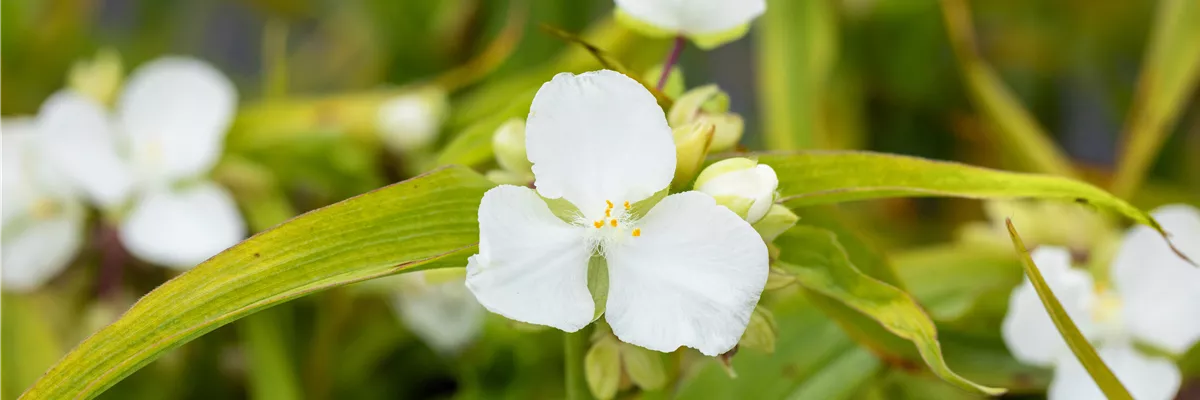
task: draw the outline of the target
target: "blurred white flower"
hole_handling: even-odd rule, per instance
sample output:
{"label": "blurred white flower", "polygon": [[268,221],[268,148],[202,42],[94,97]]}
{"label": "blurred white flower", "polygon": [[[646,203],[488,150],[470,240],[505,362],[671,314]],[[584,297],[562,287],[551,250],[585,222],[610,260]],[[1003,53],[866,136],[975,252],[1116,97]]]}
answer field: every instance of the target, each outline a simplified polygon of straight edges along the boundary
{"label": "blurred white flower", "polygon": [[399,275],[400,289],[393,293],[393,306],[402,322],[415,334],[432,348],[441,353],[456,353],[474,340],[482,331],[485,316],[484,309],[475,299],[464,284],[462,275],[444,280],[430,280],[425,270],[417,272]]}
{"label": "blurred white flower", "polygon": [[77,253],[82,242],[86,215],[82,202],[68,180],[44,154],[43,149],[48,143],[46,136],[39,132],[35,120],[27,118],[12,118],[0,122],[2,133],[2,201],[2,248],[0,252],[0,280],[5,290],[26,291],[36,289],[63,270]]}
{"label": "blurred white flower", "polygon": [[56,143],[47,147],[47,153],[88,196],[95,204],[111,213],[119,213],[132,201],[132,207],[125,213],[119,230],[122,242],[134,256],[153,263],[180,269],[189,268],[241,240],[247,231],[230,194],[205,176],[217,162],[223,149],[224,138],[236,105],[236,92],[231,82],[208,64],[193,59],[170,57],[152,61],[133,72],[117,101],[115,112],[111,116],[98,102],[72,91],[59,92],[46,101],[39,116],[40,129]]}
{"label": "blurred white flower", "polygon": [[424,149],[435,141],[449,107],[446,91],[436,86],[428,86],[387,99],[379,108],[377,118],[377,129],[385,146],[394,153],[400,153]]}
{"label": "blurred white flower", "polygon": [[[467,286],[488,310],[515,320],[575,332],[595,320],[597,306],[588,288],[589,262],[596,255],[607,261],[608,287],[605,316],[615,335],[625,342],[666,353],[687,345],[713,357],[731,349],[742,336],[769,274],[766,244],[749,224],[704,193],[694,191],[666,196],[642,216],[633,205],[666,189],[673,178],[676,161],[671,129],[653,96],[635,80],[610,70],[573,75],[565,72],[542,86],[533,100],[526,127],[527,154],[533,165],[536,191],[522,187],[503,185],[486,192],[480,207],[480,253],[469,258]],[[543,198],[565,200],[576,207],[574,218],[569,223],[553,214]]]}
{"label": "blurred white flower", "polygon": [[741,37],[747,32],[749,22],[766,12],[766,0],[615,0],[618,19],[637,29],[654,36],[675,35],[690,37],[701,48],[712,48]]}
{"label": "blurred white flower", "polygon": [[[1112,289],[1097,287],[1087,272],[1071,268],[1070,255],[1066,249],[1043,246],[1033,251],[1033,258],[1054,293],[1083,334],[1095,345],[1100,356],[1136,399],[1172,399],[1181,384],[1181,372],[1171,360],[1142,353],[1135,348],[1134,343],[1146,344],[1171,354],[1183,354],[1200,339],[1200,288],[1200,270],[1180,259],[1152,229],[1140,225],[1127,232],[1111,268]],[[1003,339],[1017,359],[1030,364],[1055,368],[1055,375],[1049,391],[1050,399],[1104,399],[1101,392],[1058,334],[1030,283],[1026,281],[1014,290],[1003,326]],[[1193,260],[1200,256],[1200,212],[1190,206],[1172,205],[1157,210],[1152,214],[1172,236],[1174,243]]]}

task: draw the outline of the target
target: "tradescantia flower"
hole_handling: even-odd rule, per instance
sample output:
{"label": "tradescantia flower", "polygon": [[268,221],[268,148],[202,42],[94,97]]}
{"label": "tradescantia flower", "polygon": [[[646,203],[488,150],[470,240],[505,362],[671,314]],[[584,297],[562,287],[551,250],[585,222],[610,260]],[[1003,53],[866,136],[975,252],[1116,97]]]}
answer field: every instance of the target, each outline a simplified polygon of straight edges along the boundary
{"label": "tradescantia flower", "polygon": [[[444,354],[456,353],[472,342],[482,332],[485,314],[483,309],[464,285],[461,269],[455,271],[440,270],[428,271],[420,271],[396,276],[400,288],[393,293],[393,305],[397,315],[407,327],[433,349]],[[445,277],[446,272],[458,272],[457,276]],[[435,277],[430,275],[439,272],[444,276]]]}
{"label": "tradescantia flower", "polygon": [[[572,333],[593,322],[601,305],[614,334],[626,342],[665,353],[686,345],[712,357],[731,349],[743,334],[769,273],[766,244],[747,222],[706,194],[693,191],[666,196],[642,214],[643,201],[666,189],[672,180],[676,163],[671,130],[653,96],[636,81],[613,71],[604,70],[576,75],[561,73],[542,86],[534,98],[526,125],[527,154],[533,165],[536,190],[503,184],[486,192],[480,206],[480,253],[469,258],[467,286],[486,309],[518,321],[554,327]],[[589,262],[606,261],[608,288],[604,303],[597,305],[589,291]],[[544,199],[562,199],[576,207],[566,218],[557,217]]]}
{"label": "tradescantia flower", "polygon": [[220,158],[226,131],[235,108],[236,96],[233,86],[224,76],[207,64],[193,59],[168,57],[152,61],[133,72],[118,99],[112,115],[94,100],[72,91],[57,92],[44,104],[39,116],[40,129],[55,142],[44,150],[91,201],[110,214],[123,216],[119,229],[121,241],[132,254],[146,261],[175,268],[189,268],[241,240],[246,229],[229,192],[203,177]]}
{"label": "tradescantia flower", "polygon": [[[1044,246],[1035,250],[1032,255],[1050,287],[1080,331],[1096,346],[1098,354],[1136,399],[1172,399],[1181,385],[1181,373],[1174,363],[1166,358],[1142,353],[1134,344],[1143,344],[1171,354],[1183,354],[1200,339],[1200,271],[1177,256],[1150,227],[1134,227],[1126,234],[1111,267],[1111,288],[1094,284],[1092,277],[1082,270],[1072,268],[1069,251],[1061,248]],[[1055,375],[1048,394],[1049,399],[1104,399],[1101,392],[1058,334],[1027,279],[1012,295],[1002,331],[1005,342],[1018,360],[1030,364],[1055,368]],[[1172,205],[1155,210],[1154,216],[1172,236],[1177,246],[1192,259],[1200,255],[1200,212],[1190,206]]]}
{"label": "tradescantia flower", "polygon": [[2,123],[3,179],[2,184],[3,246],[0,251],[0,280],[5,290],[27,291],[36,289],[65,268],[82,245],[86,214],[82,201],[62,172],[45,155],[42,149],[51,144],[39,130],[35,119],[25,118],[4,119]]}
{"label": "tradescantia flower", "polygon": [[744,36],[748,30],[751,21],[764,13],[766,8],[766,0],[615,0],[617,20],[650,36],[682,36],[690,38],[701,48],[710,49]]}

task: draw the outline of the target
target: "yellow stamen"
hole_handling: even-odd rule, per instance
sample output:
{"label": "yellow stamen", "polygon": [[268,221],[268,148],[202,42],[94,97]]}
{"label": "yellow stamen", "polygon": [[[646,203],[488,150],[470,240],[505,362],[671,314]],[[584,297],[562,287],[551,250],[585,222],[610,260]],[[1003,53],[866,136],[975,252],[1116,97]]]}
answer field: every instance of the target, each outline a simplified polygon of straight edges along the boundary
{"label": "yellow stamen", "polygon": [[638,237],[641,235],[641,231],[640,228],[635,228],[632,232],[632,236],[634,237]]}
{"label": "yellow stamen", "polygon": [[625,201],[624,204],[624,209],[629,210],[631,207],[630,203],[627,201]]}
{"label": "yellow stamen", "polygon": [[607,209],[606,208],[605,215],[607,217],[611,217],[611,208]]}
{"label": "yellow stamen", "polygon": [[612,227],[616,227],[618,226],[618,222],[616,219],[612,219],[611,221],[610,219],[610,223]]}
{"label": "yellow stamen", "polygon": [[613,203],[609,200],[606,200],[607,208],[610,209],[614,207]]}
{"label": "yellow stamen", "polygon": [[596,222],[595,220],[593,225],[598,229],[603,227],[603,221],[601,220],[597,220]]}

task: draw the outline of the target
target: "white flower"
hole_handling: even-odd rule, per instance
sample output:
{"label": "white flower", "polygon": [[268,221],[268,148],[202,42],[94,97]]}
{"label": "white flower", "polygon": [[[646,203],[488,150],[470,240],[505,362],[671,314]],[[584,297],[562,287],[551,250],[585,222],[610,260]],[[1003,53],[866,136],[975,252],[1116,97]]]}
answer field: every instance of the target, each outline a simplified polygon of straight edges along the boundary
{"label": "white flower", "polygon": [[[686,345],[712,356],[733,348],[744,331],[769,274],[766,245],[749,224],[702,192],[689,192],[666,196],[641,217],[633,205],[667,188],[673,176],[676,162],[671,130],[653,96],[637,82],[619,73],[605,70],[576,75],[560,73],[537,92],[527,120],[527,152],[532,163],[537,191],[517,186],[500,186],[485,193],[480,208],[480,253],[469,258],[467,286],[488,310],[515,320],[574,332],[594,320],[597,306],[588,290],[589,259],[600,257],[607,261],[608,287],[604,314],[615,335],[625,342],[666,353]],[[565,200],[578,208],[569,223],[555,215],[542,198]]]}
{"label": "white flower", "polygon": [[764,13],[766,9],[766,0],[615,0],[619,19],[624,20],[631,19],[635,28],[643,24],[648,26],[638,30],[658,36],[665,34],[691,37],[699,47],[711,48],[743,36],[748,29],[748,25],[751,21]]}
{"label": "white flower", "polygon": [[398,316],[410,330],[436,351],[443,353],[455,353],[474,340],[482,331],[485,314],[484,310],[464,285],[462,276],[442,282],[430,282],[427,278],[425,270],[398,276],[401,288],[393,293],[393,304]]}
{"label": "white flower", "polygon": [[[1071,268],[1070,255],[1066,249],[1042,246],[1033,252],[1034,261],[1042,271],[1048,284],[1085,337],[1095,344],[1100,356],[1136,399],[1172,399],[1181,384],[1181,373],[1170,359],[1148,355],[1135,349],[1134,343],[1143,343],[1173,354],[1183,354],[1200,339],[1200,288],[1200,271],[1179,258],[1152,229],[1140,226],[1131,229],[1126,235],[1112,266],[1112,289],[1098,288],[1086,272]],[[1050,399],[1103,399],[1101,392],[1058,334],[1027,279],[1023,284],[1014,290],[1003,326],[1003,338],[1017,359],[1030,364],[1055,368],[1055,375],[1049,391]],[[1174,243],[1193,260],[1200,255],[1200,212],[1190,206],[1174,205],[1160,208],[1152,214],[1172,236]]]}
{"label": "white flower", "polygon": [[231,121],[236,103],[236,93],[231,83],[215,69],[201,61],[183,58],[163,58],[151,62],[134,71],[117,101],[115,112],[111,115],[95,101],[72,91],[59,92],[46,101],[40,114],[40,129],[57,142],[45,149],[93,202],[110,213],[119,212],[132,201],[132,207],[124,217],[119,230],[122,242],[133,255],[150,262],[176,268],[189,268],[241,240],[247,231],[230,194],[224,189],[204,177],[220,158],[226,131]]}
{"label": "white flower", "polygon": [[0,124],[2,131],[2,202],[2,248],[0,252],[0,280],[5,290],[28,291],[37,288],[63,270],[76,254],[82,242],[86,215],[83,205],[67,180],[41,150],[50,142],[38,129],[34,120],[25,118],[4,119]]}
{"label": "white flower", "polygon": [[765,216],[773,204],[779,181],[775,172],[770,166],[745,158],[730,158],[710,165],[698,176],[694,185],[696,190],[712,195],[718,203],[731,209],[753,225]]}
{"label": "white flower", "polygon": [[429,86],[410,93],[403,94],[387,99],[379,108],[377,118],[377,128],[383,142],[391,152],[399,153],[423,149],[435,141],[449,107],[446,92],[434,86]]}

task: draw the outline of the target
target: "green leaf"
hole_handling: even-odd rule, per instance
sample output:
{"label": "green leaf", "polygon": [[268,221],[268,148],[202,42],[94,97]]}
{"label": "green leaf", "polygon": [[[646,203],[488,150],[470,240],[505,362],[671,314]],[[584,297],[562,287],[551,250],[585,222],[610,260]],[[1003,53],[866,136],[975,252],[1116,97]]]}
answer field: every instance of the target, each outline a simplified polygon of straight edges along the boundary
{"label": "green leaf", "polygon": [[1114,193],[1125,198],[1132,197],[1182,112],[1200,79],[1200,18],[1200,2],[1189,0],[1167,0],[1159,2],[1149,46],[1146,54],[1132,108],[1125,126],[1123,147],[1112,189]]}
{"label": "green leaf", "polygon": [[1027,170],[1063,176],[1072,176],[1074,172],[1070,159],[1060,150],[1034,118],[1020,103],[978,53],[968,7],[965,0],[947,0],[941,2],[944,17],[952,47],[957,57],[968,94],[988,125],[987,131],[996,135],[998,142],[1002,143],[1006,155],[1014,158]]}
{"label": "green leaf", "polygon": [[500,112],[489,116],[470,125],[455,136],[439,155],[437,161],[438,165],[448,165],[452,164],[465,165],[478,165],[493,160],[493,137],[497,129],[511,118],[525,118],[528,113],[535,91],[527,91],[519,95],[510,98],[511,104]]}
{"label": "green leaf", "polygon": [[1051,290],[1034,263],[1011,221],[1007,219],[1006,224],[1014,245],[1020,256],[1026,274],[1055,326],[1078,360],[1083,365],[1097,385],[1108,399],[1132,399],[1131,395],[1099,357],[1095,350],[1079,330]]}
{"label": "green leaf", "polygon": [[53,364],[63,353],[64,349],[60,342],[60,333],[56,332],[54,325],[45,313],[53,303],[48,302],[51,298],[35,293],[25,294],[3,292],[0,330],[3,352],[0,356],[0,374],[2,374],[2,388],[0,394],[5,399],[15,398],[26,388],[33,384],[45,369]]}
{"label": "green leaf", "polygon": [[253,399],[276,399],[283,400],[303,398],[295,367],[295,360],[288,351],[286,337],[290,333],[286,306],[262,311],[244,319],[239,323],[248,355],[248,363],[249,381]]}
{"label": "green leaf", "polygon": [[768,8],[772,11],[759,18],[755,44],[758,63],[760,67],[758,83],[766,143],[769,148],[779,150],[811,149],[823,146],[818,136],[821,131],[818,126],[820,105],[825,92],[825,85],[837,58],[837,25],[836,7],[830,0],[771,0]]}
{"label": "green leaf", "polygon": [[[758,157],[759,162],[775,169],[779,178],[780,202],[792,207],[836,203],[861,200],[902,197],[956,197],[978,199],[1000,199],[1031,198],[1061,200],[1087,204],[1116,213],[1153,228],[1167,239],[1167,234],[1149,214],[1090,184],[1067,178],[1043,175],[1000,171],[951,162],[929,160],[915,157],[858,151],[817,151],[812,152],[778,153],[763,154]],[[1181,258],[1188,259],[1182,253],[1175,251]]]}
{"label": "green leaf", "polygon": [[[834,234],[826,230],[800,225],[790,230],[775,241],[781,249],[780,266],[795,274],[799,283],[807,289],[837,301],[872,319],[895,336],[911,341],[933,373],[950,383],[966,390],[992,395],[1002,394],[1006,390],[978,385],[954,373],[944,362],[935,324],[910,295],[892,286],[863,274],[853,265]],[[843,313],[833,313],[833,318],[842,318]]]}
{"label": "green leaf", "polygon": [[333,287],[407,271],[465,265],[467,256],[475,252],[478,235],[477,208],[484,192],[492,186],[486,179],[464,167],[448,167],[310,212],[253,237],[221,253],[147,294],[117,321],[89,337],[57,363],[24,396],[28,399],[91,398],[169,350],[216,328],[270,306]]}

